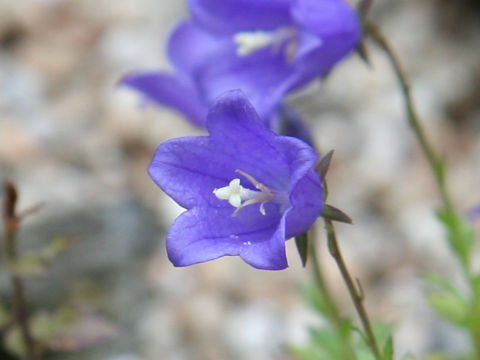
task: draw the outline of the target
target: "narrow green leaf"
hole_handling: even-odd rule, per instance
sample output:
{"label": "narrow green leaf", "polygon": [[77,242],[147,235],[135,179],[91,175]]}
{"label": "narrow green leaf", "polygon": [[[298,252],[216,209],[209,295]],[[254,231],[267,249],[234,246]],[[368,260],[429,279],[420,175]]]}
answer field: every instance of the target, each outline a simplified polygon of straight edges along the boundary
{"label": "narrow green leaf", "polygon": [[448,210],[438,212],[437,216],[447,229],[448,240],[451,247],[462,262],[468,269],[470,265],[470,259],[474,242],[474,232],[470,223],[465,219],[453,212]]}
{"label": "narrow green leaf", "polygon": [[14,326],[9,328],[4,339],[4,343],[7,349],[12,353],[16,355],[21,358],[24,358],[25,354],[25,350],[24,343],[22,339],[20,330],[18,326]]}
{"label": "narrow green leaf", "polygon": [[44,275],[51,264],[59,254],[67,248],[68,244],[64,239],[59,238],[53,240],[41,249],[40,250],[31,252],[24,255],[14,262],[9,265],[10,271],[21,276],[33,276]]}
{"label": "narrow green leaf", "polygon": [[11,315],[6,308],[3,303],[0,303],[0,329],[4,327],[10,323],[12,319],[11,316]]}
{"label": "narrow green leaf", "polygon": [[394,356],[394,348],[392,335],[391,337],[390,335],[386,342],[383,349],[383,360],[393,360]]}
{"label": "narrow green leaf", "polygon": [[472,279],[472,284],[474,292],[475,298],[476,300],[477,298],[480,303],[480,275],[475,275]]}
{"label": "narrow green leaf", "polygon": [[469,314],[469,302],[460,295],[456,293],[444,291],[439,293],[433,294],[429,294],[427,298],[433,308],[442,316],[448,320],[462,327],[466,327]]}
{"label": "narrow green leaf", "polygon": [[424,276],[423,277],[424,281],[428,284],[433,286],[437,288],[448,292],[456,293],[460,292],[457,289],[449,280],[442,276],[438,274],[431,273]]}
{"label": "narrow green leaf", "polygon": [[320,316],[324,316],[329,313],[329,308],[323,293],[313,284],[310,286],[306,286],[303,292],[303,295],[310,305]]}

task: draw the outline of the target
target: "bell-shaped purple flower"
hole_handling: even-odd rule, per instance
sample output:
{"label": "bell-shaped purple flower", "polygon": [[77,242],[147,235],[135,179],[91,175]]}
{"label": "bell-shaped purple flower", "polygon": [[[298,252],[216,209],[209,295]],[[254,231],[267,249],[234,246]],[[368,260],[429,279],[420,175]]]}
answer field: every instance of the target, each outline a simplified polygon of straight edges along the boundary
{"label": "bell-shaped purple flower", "polygon": [[205,116],[214,99],[224,92],[233,89],[243,89],[263,120],[269,123],[285,95],[301,87],[317,77],[326,75],[333,66],[353,50],[361,37],[361,32],[357,16],[350,6],[342,0],[188,0],[192,18],[182,22],[175,28],[169,40],[168,54],[175,73],[151,72],[135,73],[125,77],[123,83],[139,91],[154,102],[171,107],[181,112],[194,124],[204,126]]}
{"label": "bell-shaped purple flower", "polygon": [[215,102],[208,114],[206,126],[210,136],[171,139],[158,147],[149,169],[149,174],[158,185],[180,205],[188,210],[176,219],[167,236],[167,252],[172,263],[177,266],[185,266],[210,260],[224,256],[239,256],[247,263],[257,268],[275,270],[287,267],[285,240],[307,231],[323,210],[323,189],[320,181],[313,169],[318,157],[313,148],[296,138],[277,135],[265,126],[243,93],[237,89],[223,95]]}

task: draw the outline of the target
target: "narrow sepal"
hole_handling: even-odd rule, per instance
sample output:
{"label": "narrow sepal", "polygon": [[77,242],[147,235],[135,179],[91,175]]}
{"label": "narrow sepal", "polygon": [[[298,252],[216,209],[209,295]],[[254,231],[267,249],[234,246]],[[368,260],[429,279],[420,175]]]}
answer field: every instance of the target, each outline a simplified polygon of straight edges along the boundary
{"label": "narrow sepal", "polygon": [[349,216],[339,209],[333,206],[326,204],[325,204],[323,209],[322,216],[323,217],[330,220],[335,221],[351,224],[353,223],[352,219]]}
{"label": "narrow sepal", "polygon": [[296,247],[300,257],[302,264],[303,267],[305,267],[307,262],[308,254],[308,237],[307,233],[303,233],[295,237],[295,241]]}
{"label": "narrow sepal", "polygon": [[367,66],[371,67],[372,65],[370,58],[370,56],[364,41],[362,41],[357,47],[356,52],[358,56],[362,59]]}
{"label": "narrow sepal", "polygon": [[319,160],[315,167],[315,170],[319,176],[323,183],[325,180],[325,178],[329,168],[334,151],[335,150],[330,150],[328,153]]}
{"label": "narrow sepal", "polygon": [[373,3],[373,0],[360,0],[357,6],[357,12],[359,16],[363,21],[368,14],[369,10],[370,10]]}

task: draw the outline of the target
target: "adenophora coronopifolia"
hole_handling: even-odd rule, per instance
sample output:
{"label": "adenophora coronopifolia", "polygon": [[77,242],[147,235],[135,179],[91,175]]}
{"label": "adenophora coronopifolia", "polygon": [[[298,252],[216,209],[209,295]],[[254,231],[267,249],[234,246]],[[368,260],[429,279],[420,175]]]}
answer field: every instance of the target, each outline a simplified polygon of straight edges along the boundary
{"label": "adenophora coronopifolia", "polygon": [[279,106],[286,94],[296,90],[318,77],[326,75],[335,65],[355,48],[361,36],[359,22],[353,9],[343,0],[189,0],[191,18],[178,24],[170,36],[168,47],[168,57],[174,68],[173,75],[158,71],[133,73],[125,77],[121,83],[137,90],[150,100],[181,112],[194,124],[204,127],[207,111],[217,96],[230,89],[240,89],[244,91],[260,116],[271,128],[275,128],[275,119],[278,119]]}
{"label": "adenophora coronopifolia", "polygon": [[172,263],[177,266],[185,266],[227,256],[239,256],[246,262],[256,268],[278,270],[288,266],[284,241],[308,230],[323,210],[323,190],[321,182],[313,169],[318,157],[314,149],[299,139],[277,135],[265,126],[242,91],[232,90],[220,96],[214,103],[208,114],[206,124],[210,136],[176,138],[161,144],[156,151],[149,169],[150,176],[170,197],[187,210],[176,219],[167,236],[167,252]]}

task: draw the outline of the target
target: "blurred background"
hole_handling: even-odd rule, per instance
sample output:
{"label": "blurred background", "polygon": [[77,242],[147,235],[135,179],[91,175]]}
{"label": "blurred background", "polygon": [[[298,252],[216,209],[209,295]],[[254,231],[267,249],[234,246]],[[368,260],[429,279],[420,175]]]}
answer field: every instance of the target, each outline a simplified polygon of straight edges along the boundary
{"label": "blurred background", "polygon": [[[48,359],[165,360],[210,359],[290,359],[287,348],[306,341],[308,326],[321,323],[302,298],[302,290],[310,281],[310,272],[302,268],[292,241],[288,245],[289,269],[278,272],[253,270],[237,258],[226,258],[188,268],[173,268],[165,255],[164,242],[166,231],[181,209],[162,193],[145,172],[156,146],[170,137],[201,134],[173,110],[142,105],[137,94],[116,84],[127,72],[140,69],[169,69],[164,50],[170,28],[187,13],[183,1],[133,0],[102,1],[84,0],[0,0],[0,181],[9,179],[17,184],[20,194],[19,210],[43,201],[45,207],[24,221],[18,238],[23,252],[36,249],[58,237],[70,244],[46,273],[27,282],[29,310],[49,313],[69,303],[81,314],[72,329],[53,339]],[[372,319],[393,324],[398,357],[409,351],[419,356],[438,349],[456,353],[469,346],[467,337],[437,318],[424,299],[426,288],[420,277],[434,270],[455,279],[459,270],[444,241],[444,234],[432,211],[440,204],[431,175],[405,119],[402,98],[388,63],[382,53],[370,45],[371,67],[353,55],[336,68],[324,82],[318,82],[290,99],[313,129],[321,151],[336,150],[329,175],[330,203],[350,214],[355,225],[338,225],[339,240],[352,271],[362,282]],[[416,104],[434,144],[445,153],[450,165],[449,184],[458,208],[466,210],[480,202],[480,12],[479,1],[416,0],[374,2],[371,17],[381,25],[399,55],[410,77]],[[340,306],[355,318],[352,306],[334,263],[327,255],[323,233],[319,231],[325,276]],[[0,272],[0,300],[7,304],[11,288],[4,270]],[[6,353],[0,353],[0,359],[10,359]]]}

